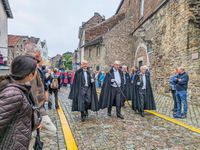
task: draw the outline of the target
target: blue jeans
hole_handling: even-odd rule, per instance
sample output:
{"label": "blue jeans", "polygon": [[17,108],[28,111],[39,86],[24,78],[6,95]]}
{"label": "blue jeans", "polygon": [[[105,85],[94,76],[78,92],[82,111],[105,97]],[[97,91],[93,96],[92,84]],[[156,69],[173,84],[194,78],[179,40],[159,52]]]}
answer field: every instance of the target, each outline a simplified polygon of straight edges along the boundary
{"label": "blue jeans", "polygon": [[187,115],[188,104],[187,103],[187,91],[176,91],[176,95],[177,107],[177,112],[180,113],[181,113],[182,106],[181,103],[181,101],[184,105],[184,113],[182,114]]}

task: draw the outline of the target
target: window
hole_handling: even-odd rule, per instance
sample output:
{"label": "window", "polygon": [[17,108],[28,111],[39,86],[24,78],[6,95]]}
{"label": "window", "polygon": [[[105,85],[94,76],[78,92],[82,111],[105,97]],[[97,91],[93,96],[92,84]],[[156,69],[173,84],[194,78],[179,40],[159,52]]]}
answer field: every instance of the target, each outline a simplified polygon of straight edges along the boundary
{"label": "window", "polygon": [[92,49],[90,49],[89,52],[89,58],[92,58]]}
{"label": "window", "polygon": [[140,71],[140,67],[143,65],[143,61],[141,61],[143,60],[139,61],[139,69]]}
{"label": "window", "polygon": [[100,56],[100,49],[101,48],[97,47],[97,57]]}
{"label": "window", "polygon": [[21,44],[20,46],[20,50],[23,51],[23,48]]}
{"label": "window", "polygon": [[100,69],[100,67],[98,66],[96,66],[96,71],[99,71]]}
{"label": "window", "polygon": [[140,7],[140,19],[143,17],[144,13],[144,0],[141,0]]}

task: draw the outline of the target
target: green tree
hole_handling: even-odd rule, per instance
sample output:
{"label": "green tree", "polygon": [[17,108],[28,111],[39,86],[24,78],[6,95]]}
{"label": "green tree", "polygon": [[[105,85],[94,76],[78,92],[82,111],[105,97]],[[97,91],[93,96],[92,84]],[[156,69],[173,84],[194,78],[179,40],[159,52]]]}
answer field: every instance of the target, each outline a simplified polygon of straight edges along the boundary
{"label": "green tree", "polygon": [[56,60],[54,68],[57,68],[57,62]]}
{"label": "green tree", "polygon": [[63,56],[66,60],[64,63],[65,67],[65,71],[67,68],[67,66],[70,71],[72,68],[72,55],[70,54],[64,54]]}

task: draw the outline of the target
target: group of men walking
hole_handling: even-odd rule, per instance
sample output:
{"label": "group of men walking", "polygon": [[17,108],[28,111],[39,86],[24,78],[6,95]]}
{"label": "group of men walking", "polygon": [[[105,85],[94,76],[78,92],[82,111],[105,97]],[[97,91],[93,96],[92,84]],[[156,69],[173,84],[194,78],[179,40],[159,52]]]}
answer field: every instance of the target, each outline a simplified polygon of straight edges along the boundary
{"label": "group of men walking", "polygon": [[115,61],[113,66],[110,70],[105,76],[100,96],[98,101],[95,83],[93,78],[87,70],[88,64],[85,59],[82,63],[82,68],[78,70],[75,74],[74,83],[71,90],[68,98],[73,100],[72,105],[72,111],[77,111],[81,112],[81,118],[83,122],[88,115],[88,110],[97,111],[100,109],[108,108],[107,116],[111,116],[112,106],[116,106],[116,114],[119,119],[124,119],[121,113],[121,107],[125,107],[125,101],[132,100],[132,107],[136,113],[138,111],[144,118],[144,109],[151,110],[155,110],[156,108],[152,91],[149,75],[146,75],[146,67],[142,66],[140,69],[141,72],[137,72],[133,80],[127,72],[127,67],[124,65],[121,71],[120,66],[120,61]]}

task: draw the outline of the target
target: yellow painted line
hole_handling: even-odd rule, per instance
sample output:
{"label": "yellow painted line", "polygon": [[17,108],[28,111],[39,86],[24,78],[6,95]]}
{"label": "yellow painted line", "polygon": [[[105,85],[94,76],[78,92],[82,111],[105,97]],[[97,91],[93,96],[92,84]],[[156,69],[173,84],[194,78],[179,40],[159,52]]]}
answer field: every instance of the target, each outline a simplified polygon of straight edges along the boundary
{"label": "yellow painted line", "polygon": [[58,111],[58,113],[60,120],[62,128],[63,131],[66,144],[68,150],[78,150],[77,146],[75,142],[74,138],[69,125],[64,113],[60,104],[60,103],[59,99],[58,102],[60,109],[56,110]]}
{"label": "yellow painted line", "polygon": [[[189,129],[198,133],[200,133],[200,130],[191,126],[185,124],[175,120],[162,115],[155,112],[148,110],[144,110],[147,112],[155,115],[167,120],[174,123],[182,126]],[[98,91],[96,92],[100,94],[102,92]],[[132,106],[132,103],[128,103],[131,104]]]}

